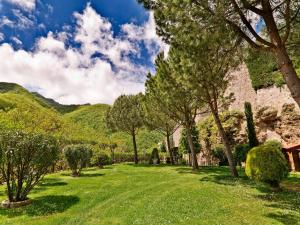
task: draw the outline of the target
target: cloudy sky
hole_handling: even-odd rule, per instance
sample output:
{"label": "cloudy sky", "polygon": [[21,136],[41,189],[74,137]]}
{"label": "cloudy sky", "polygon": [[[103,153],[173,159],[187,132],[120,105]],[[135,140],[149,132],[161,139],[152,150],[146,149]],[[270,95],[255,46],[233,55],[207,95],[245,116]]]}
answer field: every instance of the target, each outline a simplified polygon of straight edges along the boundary
{"label": "cloudy sky", "polygon": [[153,70],[153,61],[158,51],[167,51],[168,47],[155,35],[155,25],[152,14],[146,11],[134,0],[0,0],[0,81],[17,83],[31,90],[36,91],[48,98],[52,98],[61,103],[68,104],[97,103],[111,103],[121,94],[137,93],[144,90],[144,83],[147,73]]}

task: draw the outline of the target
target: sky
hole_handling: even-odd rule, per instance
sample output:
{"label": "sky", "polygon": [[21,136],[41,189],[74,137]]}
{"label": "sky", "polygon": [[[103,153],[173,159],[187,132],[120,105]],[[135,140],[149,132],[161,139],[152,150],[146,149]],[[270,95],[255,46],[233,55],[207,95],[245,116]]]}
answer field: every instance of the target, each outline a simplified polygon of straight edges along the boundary
{"label": "sky", "polygon": [[157,54],[162,51],[167,52],[169,47],[155,34],[155,24],[152,12],[148,12],[134,0],[0,0],[0,81],[17,83],[32,91],[38,92],[47,98],[51,98],[63,104],[107,103],[111,104],[120,94],[133,94],[144,91],[144,84],[147,74],[154,71],[153,63]]}

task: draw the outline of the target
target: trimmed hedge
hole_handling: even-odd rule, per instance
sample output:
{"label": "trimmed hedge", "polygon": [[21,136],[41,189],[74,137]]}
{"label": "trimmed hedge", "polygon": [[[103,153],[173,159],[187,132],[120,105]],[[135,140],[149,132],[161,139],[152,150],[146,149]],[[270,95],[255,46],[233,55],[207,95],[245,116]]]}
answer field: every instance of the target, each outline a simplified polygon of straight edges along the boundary
{"label": "trimmed hedge", "polygon": [[261,181],[269,184],[274,187],[279,187],[279,183],[285,178],[287,177],[289,173],[288,166],[287,162],[281,150],[281,144],[275,141],[272,141],[251,149],[247,156],[246,165],[246,172],[247,176],[256,181]]}

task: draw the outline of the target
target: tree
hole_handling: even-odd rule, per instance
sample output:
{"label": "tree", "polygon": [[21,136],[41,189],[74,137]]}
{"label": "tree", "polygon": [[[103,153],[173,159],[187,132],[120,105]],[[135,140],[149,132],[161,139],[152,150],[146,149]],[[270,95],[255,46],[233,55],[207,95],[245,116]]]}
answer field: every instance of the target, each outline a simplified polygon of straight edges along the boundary
{"label": "tree", "polygon": [[247,130],[249,145],[250,148],[252,148],[259,145],[259,143],[256,136],[255,126],[253,118],[252,108],[251,107],[251,103],[247,102],[245,102],[244,109],[245,107],[245,112],[247,123]]}
{"label": "tree", "polygon": [[144,113],[142,103],[142,93],[137,95],[122,95],[116,100],[111,108],[107,111],[106,122],[108,126],[113,130],[123,131],[132,136],[132,140],[134,152],[134,160],[135,164],[138,164],[138,157],[136,139],[137,134],[139,129],[143,126],[144,122]]}
{"label": "tree", "polygon": [[169,152],[170,159],[172,166],[174,163],[174,157],[172,153],[171,146],[170,136],[176,131],[176,122],[167,114],[160,110],[160,105],[154,100],[152,95],[146,95],[144,99],[145,119],[145,123],[148,128],[152,130],[156,130],[163,134],[166,138],[168,152]]}
{"label": "tree", "polygon": [[[179,142],[179,149],[181,152],[189,155],[189,162],[191,162],[191,151],[188,142],[186,129],[183,129],[181,133],[181,136]],[[193,143],[196,153],[200,153],[201,147],[201,146],[199,142],[199,132],[195,125],[194,125],[191,130],[192,137],[193,141]]]}
{"label": "tree", "polygon": [[[226,97],[224,94],[230,79],[230,71],[238,66],[240,62],[240,58],[238,53],[240,44],[238,37],[234,33],[229,31],[226,25],[214,29],[198,31],[191,23],[191,32],[186,35],[182,35],[180,43],[184,43],[180,47],[182,60],[185,61],[185,72],[189,75],[184,77],[184,83],[198,99],[198,101],[206,105],[212,114],[224,146],[226,156],[233,176],[238,176],[232,152],[229,138],[227,136],[220,117],[220,110],[226,109],[231,100],[231,95]],[[201,36],[197,37],[193,43],[183,41],[187,39],[191,39],[194,33],[201,33]]]}
{"label": "tree", "polygon": [[17,202],[26,200],[29,193],[39,182],[48,171],[49,167],[58,159],[59,153],[59,145],[55,138],[39,134],[28,133],[19,131],[12,131],[8,130],[0,132],[0,170],[7,187],[7,193],[9,202]]}
{"label": "tree", "polygon": [[90,147],[86,145],[79,144],[77,145],[69,145],[64,148],[64,154],[70,168],[71,168],[72,172],[72,176],[75,177],[80,176],[81,172],[82,169],[88,165],[92,156],[92,151]]}
{"label": "tree", "polygon": [[[289,38],[293,32],[294,26],[299,22],[300,0],[278,0],[276,1],[270,0],[209,0],[205,1],[201,0],[182,0],[176,1],[154,0],[139,0],[146,7],[154,10],[158,34],[164,37],[164,40],[173,44],[178,42],[177,37],[186,32],[191,32],[189,25],[191,24],[201,29],[216,27],[223,23],[228,24],[231,28],[241,39],[246,41],[252,47],[259,50],[271,52],[277,60],[278,66],[295,101],[300,105],[300,80],[297,74],[290,56],[288,52]],[[266,28],[266,33],[264,37],[260,32],[260,30],[255,28],[258,23],[263,24]]]}
{"label": "tree", "polygon": [[193,169],[198,169],[198,165],[197,161],[195,148],[193,144],[191,130],[195,123],[195,118],[197,114],[197,110],[199,109],[199,102],[194,94],[190,91],[188,87],[184,86],[182,82],[184,76],[187,76],[185,68],[184,62],[180,56],[180,52],[173,48],[169,51],[169,57],[165,60],[163,54],[158,55],[155,63],[157,74],[154,76],[149,75],[146,84],[146,96],[158,105],[160,110],[179,124],[183,125],[186,128],[189,145],[191,150],[193,165]]}

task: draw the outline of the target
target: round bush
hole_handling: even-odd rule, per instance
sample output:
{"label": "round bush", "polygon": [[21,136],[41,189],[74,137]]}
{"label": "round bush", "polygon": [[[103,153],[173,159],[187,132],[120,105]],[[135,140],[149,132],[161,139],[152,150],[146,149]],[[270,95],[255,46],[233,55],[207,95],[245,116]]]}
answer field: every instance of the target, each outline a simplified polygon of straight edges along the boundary
{"label": "round bush", "polygon": [[254,180],[268,183],[274,187],[279,187],[279,183],[288,176],[289,171],[287,162],[278,144],[274,144],[274,141],[251,149],[247,156],[246,165],[246,172],[247,176]]}
{"label": "round bush", "polygon": [[80,145],[70,145],[65,147],[64,150],[64,154],[69,166],[72,171],[72,176],[80,176],[81,170],[88,165],[92,156],[92,151],[90,147],[86,145],[82,145],[78,144]]}

